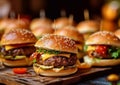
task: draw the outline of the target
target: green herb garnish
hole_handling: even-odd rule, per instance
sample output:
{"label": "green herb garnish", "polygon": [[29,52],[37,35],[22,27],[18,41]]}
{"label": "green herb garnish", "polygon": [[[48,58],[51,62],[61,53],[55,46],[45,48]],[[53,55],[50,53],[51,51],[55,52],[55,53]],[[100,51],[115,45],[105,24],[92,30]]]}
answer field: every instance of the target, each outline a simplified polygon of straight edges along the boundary
{"label": "green herb garnish", "polygon": [[35,63],[37,62],[35,57],[32,62]]}
{"label": "green herb garnish", "polygon": [[86,51],[88,47],[88,45],[84,45],[84,51]]}
{"label": "green herb garnish", "polygon": [[42,34],[41,36],[37,36],[36,38],[38,39],[42,38]]}
{"label": "green herb garnish", "polygon": [[110,47],[108,51],[111,55],[114,59],[115,57],[115,59],[120,57],[120,48],[112,47]]}
{"label": "green herb garnish", "polygon": [[37,50],[38,53],[42,53],[55,54],[60,54],[60,51],[50,50],[48,50],[40,48],[38,49]]}

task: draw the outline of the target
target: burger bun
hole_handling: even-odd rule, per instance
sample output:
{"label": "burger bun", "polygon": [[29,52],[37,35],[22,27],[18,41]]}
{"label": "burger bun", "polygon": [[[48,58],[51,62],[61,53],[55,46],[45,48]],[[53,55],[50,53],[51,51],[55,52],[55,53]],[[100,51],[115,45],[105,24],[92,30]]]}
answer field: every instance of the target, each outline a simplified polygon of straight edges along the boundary
{"label": "burger bun", "polygon": [[44,70],[38,67],[33,64],[33,68],[36,73],[44,76],[65,76],[73,74],[77,72],[78,68],[74,67],[75,68],[70,68],[62,70],[58,72],[53,71],[52,69],[50,70]]}
{"label": "burger bun", "polygon": [[30,59],[26,57],[27,58],[16,60],[11,60],[3,59],[3,64],[6,66],[12,67],[23,66],[31,66],[32,65],[32,61],[28,60]]}
{"label": "burger bun", "polygon": [[89,56],[85,56],[84,58],[84,62],[87,63],[92,66],[115,66],[120,64],[120,59],[102,59],[90,58]]}

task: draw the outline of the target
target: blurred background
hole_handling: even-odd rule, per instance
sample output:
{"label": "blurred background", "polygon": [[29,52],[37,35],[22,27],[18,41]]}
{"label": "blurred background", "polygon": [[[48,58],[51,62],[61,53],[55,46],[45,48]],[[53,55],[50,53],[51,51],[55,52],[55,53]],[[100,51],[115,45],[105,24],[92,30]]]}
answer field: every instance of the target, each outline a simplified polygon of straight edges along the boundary
{"label": "blurred background", "polygon": [[36,18],[40,18],[45,17],[43,18],[48,18],[54,22],[57,18],[64,17],[68,17],[66,18],[72,17],[72,20],[77,24],[75,24],[76,26],[79,22],[89,20],[94,20],[94,21],[99,23],[99,26],[100,30],[114,31],[120,27],[120,0],[0,0],[0,19],[4,19],[7,18],[11,19],[14,18],[18,18],[18,14],[20,18],[24,18],[29,20],[31,21]]}
{"label": "blurred background", "polygon": [[[24,17],[27,17],[31,19],[38,17],[40,17],[40,11],[45,11],[45,17],[47,17],[54,20],[55,19],[62,16],[66,16],[68,17],[71,13],[74,17],[74,20],[77,22],[85,20],[84,12],[86,8],[88,10],[90,19],[100,19],[102,18],[102,14],[101,11],[103,6],[107,3],[113,2],[114,1],[118,2],[119,5],[120,3],[119,3],[120,1],[118,0],[0,0],[0,18],[9,17],[14,17],[18,15],[19,14]],[[117,9],[112,8],[115,10]],[[117,18],[119,17],[118,15]]]}

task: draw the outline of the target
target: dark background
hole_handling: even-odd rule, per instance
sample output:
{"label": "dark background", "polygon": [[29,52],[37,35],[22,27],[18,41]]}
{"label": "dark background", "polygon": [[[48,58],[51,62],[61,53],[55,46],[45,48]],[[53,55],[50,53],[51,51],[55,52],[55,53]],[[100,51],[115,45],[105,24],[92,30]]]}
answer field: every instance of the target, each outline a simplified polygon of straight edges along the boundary
{"label": "dark background", "polygon": [[63,8],[66,12],[66,17],[68,17],[71,13],[74,17],[74,20],[78,22],[84,20],[84,13],[83,13],[85,9],[88,9],[90,17],[90,19],[100,18],[101,16],[101,8],[102,6],[105,2],[105,0],[10,0],[10,1],[12,5],[12,6],[11,10],[15,12],[17,14],[15,15],[20,14],[28,15],[32,18],[31,19],[35,18],[40,17],[39,14],[41,9],[44,9],[46,13],[46,17],[54,20],[55,19],[59,17],[61,17],[60,13]]}

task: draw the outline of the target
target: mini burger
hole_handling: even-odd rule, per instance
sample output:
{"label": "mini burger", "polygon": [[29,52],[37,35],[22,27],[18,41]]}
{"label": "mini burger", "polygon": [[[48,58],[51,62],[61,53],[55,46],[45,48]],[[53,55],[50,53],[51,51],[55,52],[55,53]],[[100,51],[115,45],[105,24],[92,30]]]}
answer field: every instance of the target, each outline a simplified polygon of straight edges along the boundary
{"label": "mini burger", "polygon": [[36,52],[34,52],[31,56],[31,57],[35,63],[33,64],[33,68],[36,73],[44,76],[64,76],[76,73],[78,69],[77,68],[76,64],[77,60],[77,49],[75,45],[75,42],[69,38],[57,35],[49,34],[43,36],[36,42],[35,47],[37,48]]}
{"label": "mini burger", "polygon": [[12,29],[8,31],[3,34],[1,41],[2,48],[1,49],[1,53],[3,56],[3,60],[4,58],[3,63],[4,65],[12,67],[17,66],[28,66],[32,64],[32,62],[30,62],[29,57],[36,49],[35,50],[34,43],[35,43],[37,39],[36,38],[32,33],[32,32],[29,31],[25,29]]}
{"label": "mini burger", "polygon": [[41,19],[36,19],[32,20],[31,25],[30,23],[30,28],[33,34],[39,39],[39,37],[40,37],[45,34],[51,34],[55,31],[54,30],[52,27],[52,21],[50,19],[44,18],[39,18]]}
{"label": "mini burger", "polygon": [[37,28],[38,27],[51,26],[52,22],[50,19],[46,18],[36,18],[38,19],[33,19],[30,24],[30,29],[33,30]]}
{"label": "mini burger", "polygon": [[100,26],[98,22],[93,20],[87,20],[85,21],[79,22],[76,28],[77,28],[78,31],[83,34],[85,40],[92,34],[97,31],[99,30]]}
{"label": "mini burger", "polygon": [[114,35],[114,33],[106,31],[101,31],[97,32],[93,34],[86,40],[85,45],[86,43],[85,50],[87,52],[88,56],[85,56],[84,59],[85,62],[91,64],[93,66],[112,66],[119,65],[120,63],[120,39]]}
{"label": "mini burger", "polygon": [[72,27],[74,24],[74,22],[72,18],[62,17],[61,18],[57,18],[56,21],[55,19],[52,25],[53,28],[56,29],[62,28],[62,27],[71,25]]}
{"label": "mini burger", "polygon": [[71,26],[65,26],[65,27],[58,29],[55,30],[54,34],[59,35],[65,36],[70,38],[74,40],[78,49],[78,58],[81,59],[84,55],[83,48],[84,42],[84,38],[82,34],[78,32],[78,31],[75,27]]}

